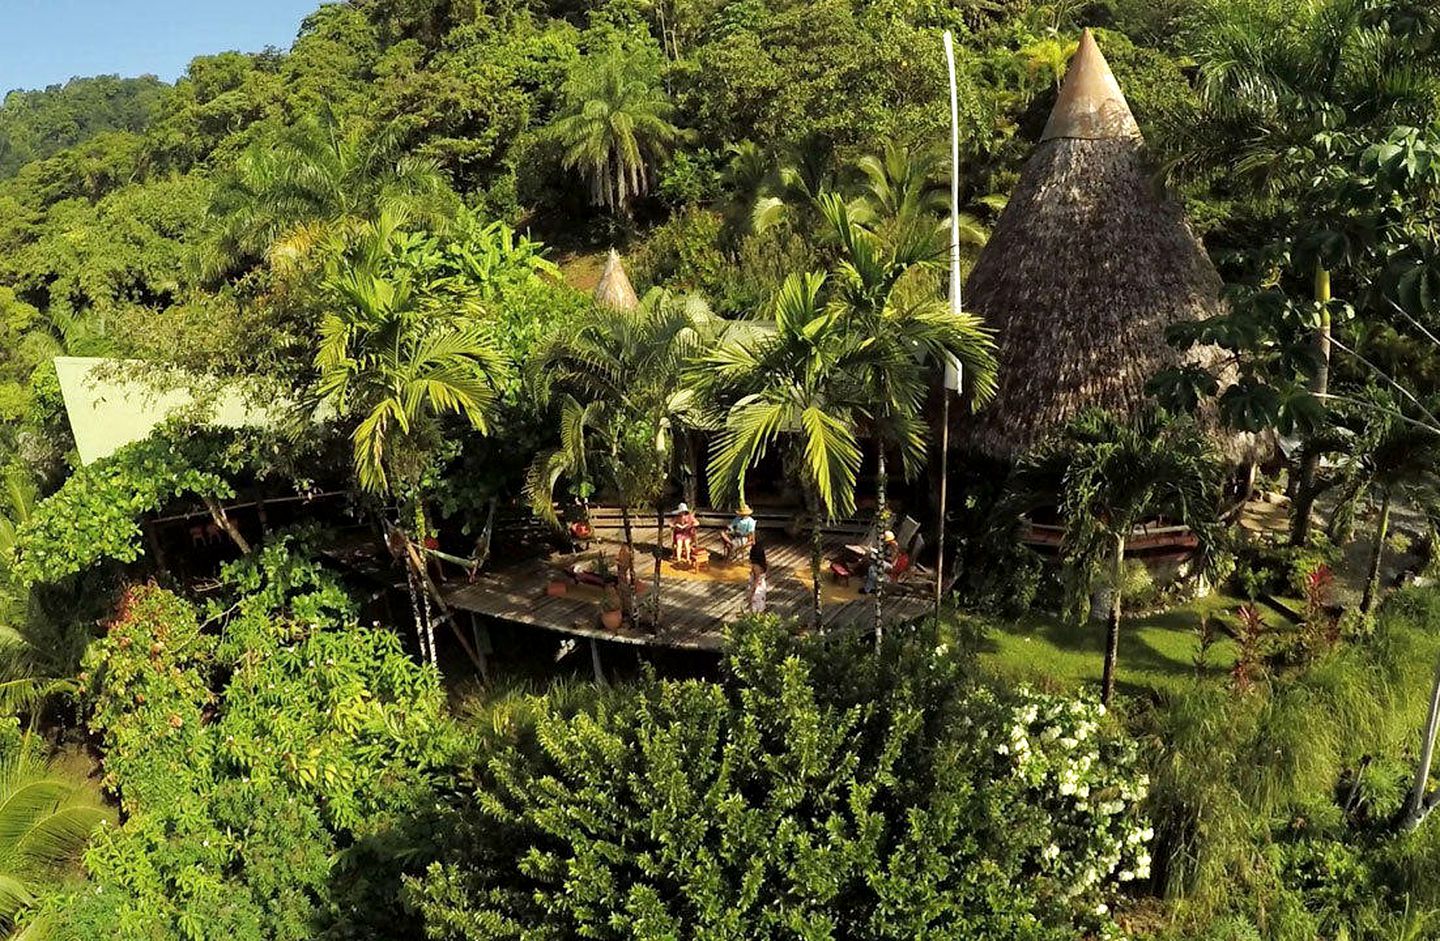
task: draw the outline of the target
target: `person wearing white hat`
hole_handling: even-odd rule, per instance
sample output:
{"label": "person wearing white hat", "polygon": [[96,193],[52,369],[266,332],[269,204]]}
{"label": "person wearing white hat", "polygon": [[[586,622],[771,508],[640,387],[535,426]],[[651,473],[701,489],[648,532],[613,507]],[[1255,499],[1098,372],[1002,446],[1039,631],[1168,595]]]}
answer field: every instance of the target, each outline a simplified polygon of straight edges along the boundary
{"label": "person wearing white hat", "polygon": [[698,527],[698,520],[685,502],[682,501],[672,515],[675,519],[671,522],[673,547],[676,565],[691,565],[694,561],[694,542]]}

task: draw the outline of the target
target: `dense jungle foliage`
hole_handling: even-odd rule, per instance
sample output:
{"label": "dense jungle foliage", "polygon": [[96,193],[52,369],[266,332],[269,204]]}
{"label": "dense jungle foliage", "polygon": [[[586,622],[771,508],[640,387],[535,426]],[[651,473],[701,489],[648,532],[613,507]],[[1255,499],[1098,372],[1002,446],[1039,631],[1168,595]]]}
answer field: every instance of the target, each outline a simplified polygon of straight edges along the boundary
{"label": "dense jungle foliage", "polygon": [[[1440,644],[1440,14],[1425,0],[352,0],[318,5],[288,49],[199,56],[177,82],[100,76],[7,95],[0,107],[0,730],[0,938],[135,941],[598,939],[1422,939],[1440,934],[1440,798],[1422,751]],[[554,524],[557,504],[741,503],[753,478],[776,478],[814,534],[814,607],[821,606],[819,524],[905,489],[922,503],[937,474],[933,391],[944,356],[963,361],[968,400],[981,406],[995,388],[996,349],[983,323],[944,301],[949,115],[942,30],[957,40],[961,267],[972,266],[1043,127],[1082,27],[1093,29],[1143,131],[1155,184],[1181,200],[1225,282],[1226,310],[1171,337],[1224,351],[1213,371],[1185,365],[1153,377],[1154,407],[1135,417],[1087,413],[1013,468],[967,461],[952,481],[955,590],[942,615],[868,637],[819,635],[772,615],[735,624],[719,666],[688,673],[650,664],[610,685],[478,674],[472,641],[433,600],[423,552],[489,534],[497,504]],[[189,391],[194,406],[111,456],[81,463],[54,361],[108,357],[106,381]],[[1230,468],[1206,431],[1218,425],[1276,445],[1259,483],[1291,490],[1286,532],[1249,542],[1221,517]],[[1161,515],[1197,535],[1201,577],[1235,601],[1195,614],[1125,555],[1133,526]],[[1036,638],[1104,634],[1089,609],[1109,619],[1101,689],[1052,670]],[[1154,686],[1126,672],[1156,634],[1130,633],[1146,613],[1178,611],[1181,666]],[[151,523],[179,507],[217,537],[168,567]],[[640,298],[633,312],[598,307],[590,295],[610,248],[622,250]],[[1042,505],[1065,510],[1058,566],[1020,545],[1021,514]],[[377,588],[335,565],[357,529],[392,551]],[[277,525],[240,525],[225,506],[270,492],[302,509]],[[266,409],[263,428],[212,428],[205,420],[227,389]],[[1003,671],[1007,638],[1022,644],[1031,684]],[[1336,600],[1336,574],[1359,548],[1353,595]],[[643,620],[646,598],[625,593],[622,615]]]}

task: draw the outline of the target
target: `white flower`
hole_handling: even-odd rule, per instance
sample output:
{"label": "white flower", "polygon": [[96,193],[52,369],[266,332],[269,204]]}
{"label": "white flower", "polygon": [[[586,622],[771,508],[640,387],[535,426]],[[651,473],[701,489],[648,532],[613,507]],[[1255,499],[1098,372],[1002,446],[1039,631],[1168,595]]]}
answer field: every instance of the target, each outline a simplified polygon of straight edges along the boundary
{"label": "white flower", "polygon": [[1135,877],[1135,873],[1130,870],[1124,870],[1119,873],[1117,877],[1119,882],[1125,882],[1132,881]]}
{"label": "white flower", "polygon": [[1094,909],[1096,915],[1100,915],[1102,916],[1108,914],[1109,910],[1108,905],[1104,902],[1099,902]]}
{"label": "white flower", "polygon": [[1060,850],[1057,844],[1051,843],[1043,849],[1041,855],[1044,860],[1053,860],[1059,856]]}
{"label": "white flower", "polygon": [[1009,748],[1007,744],[1003,743],[996,747],[996,752],[1001,755],[1009,755]]}

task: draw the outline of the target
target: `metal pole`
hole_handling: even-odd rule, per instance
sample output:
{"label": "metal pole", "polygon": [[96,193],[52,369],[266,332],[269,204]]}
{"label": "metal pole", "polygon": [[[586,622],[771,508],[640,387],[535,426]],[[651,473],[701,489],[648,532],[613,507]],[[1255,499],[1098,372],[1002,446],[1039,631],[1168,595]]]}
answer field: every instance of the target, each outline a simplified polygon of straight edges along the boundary
{"label": "metal pole", "polygon": [[1407,824],[1414,825],[1421,820],[1427,794],[1426,793],[1435,750],[1437,731],[1440,727],[1440,664],[1438,664],[1426,725],[1422,735],[1421,752],[1407,814]]}
{"label": "metal pole", "polygon": [[[959,149],[958,98],[952,33],[946,30],[942,38],[946,57],[949,82],[952,131],[951,140],[951,209],[949,301],[952,313],[961,313],[961,289],[959,230]],[[948,489],[949,417],[951,392],[961,389],[960,363],[952,357],[947,357],[942,393],[941,468],[935,596],[935,615],[938,634],[943,595]]]}
{"label": "metal pole", "polygon": [[942,423],[941,439],[942,443],[940,486],[940,515],[938,528],[935,595],[935,616],[937,623],[937,633],[943,598],[944,568],[945,560],[945,540],[948,487],[948,454],[950,389],[943,390]]}

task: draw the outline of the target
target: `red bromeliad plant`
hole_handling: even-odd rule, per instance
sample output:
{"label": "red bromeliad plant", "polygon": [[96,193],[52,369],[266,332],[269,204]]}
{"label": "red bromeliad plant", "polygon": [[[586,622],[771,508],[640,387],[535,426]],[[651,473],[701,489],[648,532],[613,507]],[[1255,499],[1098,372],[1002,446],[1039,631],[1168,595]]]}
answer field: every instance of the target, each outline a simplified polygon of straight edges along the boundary
{"label": "red bromeliad plant", "polygon": [[1239,693],[1248,693],[1265,674],[1261,641],[1265,626],[1259,610],[1256,606],[1248,604],[1237,608],[1236,613],[1239,624],[1236,637],[1239,650],[1236,661],[1231,672],[1233,687]]}
{"label": "red bromeliad plant", "polygon": [[1332,571],[1328,565],[1320,565],[1307,574],[1304,584],[1305,608],[1302,626],[1305,645],[1312,654],[1333,648],[1339,639],[1339,620],[1330,609],[1335,579]]}

